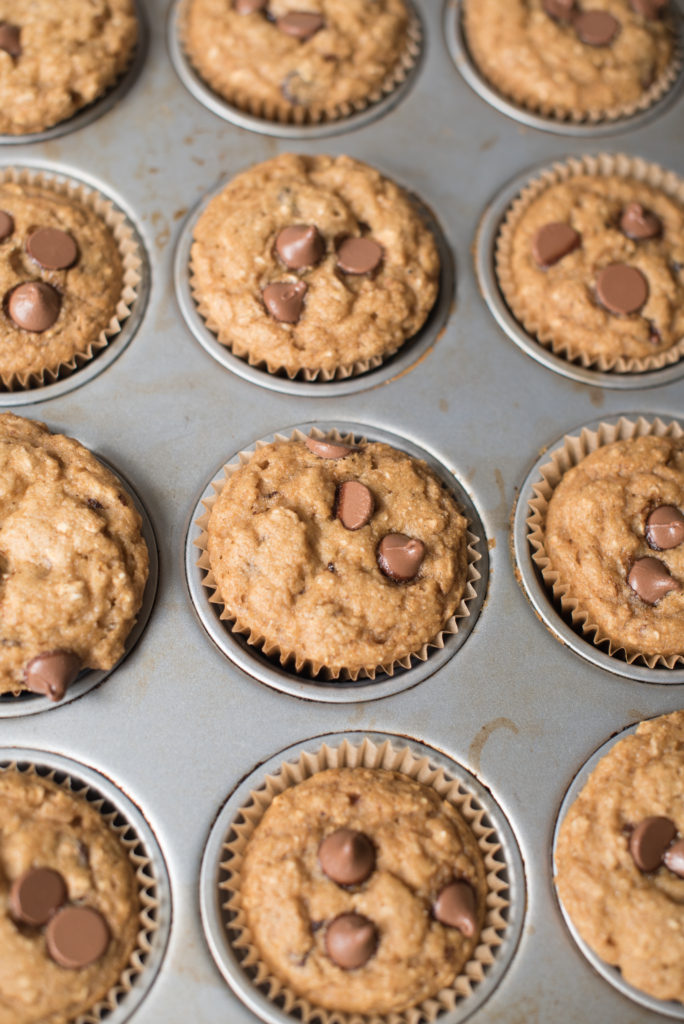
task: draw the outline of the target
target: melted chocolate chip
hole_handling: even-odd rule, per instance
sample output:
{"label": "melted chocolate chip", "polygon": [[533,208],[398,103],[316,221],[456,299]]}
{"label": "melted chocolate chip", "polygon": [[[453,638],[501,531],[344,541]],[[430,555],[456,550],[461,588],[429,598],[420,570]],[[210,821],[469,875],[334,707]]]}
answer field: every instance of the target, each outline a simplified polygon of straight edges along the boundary
{"label": "melted chocolate chip", "polygon": [[263,291],[263,299],[268,312],[279,322],[294,324],[298,322],[302,312],[307,286],[302,280],[294,282],[273,283],[266,286]]}
{"label": "melted chocolate chip", "polygon": [[14,218],[6,211],[0,210],[0,241],[3,241],[12,235],[14,228]]}
{"label": "melted chocolate chip", "polygon": [[574,27],[578,37],[583,43],[593,46],[605,46],[611,44],[622,26],[616,17],[605,11],[591,10],[578,14],[573,20]]}
{"label": "melted chocolate chip", "polygon": [[66,269],[76,262],[78,255],[77,245],[71,235],[59,229],[47,227],[38,229],[29,236],[27,243],[27,250],[30,256],[45,269],[54,270]]}
{"label": "melted chocolate chip", "polygon": [[667,4],[668,0],[631,0],[631,5],[635,12],[642,15],[647,18],[652,19],[658,18],[665,8]]}
{"label": "melted chocolate chip", "polygon": [[383,249],[377,242],[370,238],[350,237],[341,242],[337,252],[337,265],[344,273],[359,275],[371,273],[378,267],[383,258]]}
{"label": "melted chocolate chip", "polygon": [[553,19],[559,21],[570,21],[574,12],[575,4],[575,0],[543,0],[542,6],[545,12]]}
{"label": "melted chocolate chip", "polygon": [[9,296],[7,308],[10,317],[17,326],[25,330],[35,333],[40,333],[50,328],[56,321],[59,315],[61,307],[61,298],[58,292],[50,285],[41,281],[35,281],[22,284],[13,289]]}
{"label": "melted chocolate chip", "polygon": [[651,547],[657,550],[668,550],[684,543],[684,516],[678,508],[671,506],[663,505],[653,510],[647,518],[645,532],[647,541]]}
{"label": "melted chocolate chip", "polygon": [[628,577],[628,583],[640,599],[649,604],[654,604],[671,592],[681,590],[681,586],[670,574],[666,566],[660,560],[650,556],[646,556],[635,561]]}
{"label": "melted chocolate chip", "polygon": [[239,15],[248,15],[254,13],[263,11],[267,7],[268,0],[234,0],[233,4],[233,8]]}
{"label": "melted chocolate chip", "polygon": [[96,909],[84,906],[67,906],[57,912],[48,923],[45,934],[48,953],[55,962],[66,969],[79,969],[85,967],[99,959],[107,950],[110,940],[110,932],[106,921]]}
{"label": "melted chocolate chip", "polygon": [[630,837],[629,848],[632,857],[637,867],[644,872],[656,871],[662,862],[664,853],[676,835],[676,827],[670,819],[660,816],[651,816],[641,821],[636,827]]}
{"label": "melted chocolate chip", "polygon": [[296,270],[313,266],[319,262],[325,251],[325,242],[314,225],[297,225],[288,227],[280,231],[276,239],[275,247],[278,255],[282,261],[288,268]]}
{"label": "melted chocolate chip", "polygon": [[276,19],[276,25],[281,32],[303,41],[307,40],[324,27],[326,21],[320,14],[307,12],[291,12]]}
{"label": "melted chocolate chip", "polygon": [[684,839],[681,839],[677,842],[672,844],[665,852],[663,856],[663,861],[668,869],[680,877],[684,878]]}
{"label": "melted chocolate chip", "polygon": [[22,49],[20,39],[20,31],[19,27],[3,21],[0,25],[0,50],[4,51],[14,58],[18,58],[22,54]]}
{"label": "melted chocolate chip", "polygon": [[13,918],[18,922],[37,927],[45,925],[52,915],[67,899],[67,891],[65,881],[59,872],[44,867],[30,869],[14,881],[10,891],[9,904]]}
{"label": "melted chocolate chip", "polygon": [[397,582],[407,582],[414,579],[419,571],[425,555],[425,546],[422,541],[402,534],[387,534],[378,545],[377,558],[380,569],[384,575]]}
{"label": "melted chocolate chip", "polygon": [[377,948],[378,934],[375,925],[364,916],[354,913],[346,913],[335,918],[327,928],[325,936],[325,947],[330,959],[342,969],[349,970],[361,967],[366,964]]}
{"label": "melted chocolate chip", "polygon": [[657,216],[643,207],[640,203],[630,202],[625,208],[621,216],[620,225],[622,232],[634,241],[644,240],[660,236],[662,229],[662,223]]}
{"label": "melted chocolate chip", "polygon": [[343,458],[356,449],[352,446],[338,442],[332,442],[321,440],[311,437],[306,437],[304,442],[309,450],[314,454],[322,458],[329,459]]}
{"label": "melted chocolate chip", "polygon": [[617,315],[627,315],[637,312],[647,301],[649,292],[647,280],[641,271],[625,264],[612,264],[601,270],[597,276],[596,287],[598,298],[602,305],[611,312]]}
{"label": "melted chocolate chip", "polygon": [[360,529],[370,521],[374,508],[374,501],[372,493],[367,486],[356,480],[343,482],[337,493],[336,514],[346,529],[354,531]]}
{"label": "melted chocolate chip", "polygon": [[440,892],[433,906],[433,914],[438,921],[447,926],[456,928],[464,935],[469,938],[475,934],[477,923],[477,915],[475,895],[473,889],[466,881],[456,881],[444,887]]}
{"label": "melted chocolate chip", "polygon": [[318,850],[319,863],[324,874],[339,885],[356,885],[366,880],[374,870],[375,862],[375,852],[372,842],[361,832],[345,828],[340,828],[326,836],[321,843]]}
{"label": "melted chocolate chip", "polygon": [[77,678],[82,666],[81,659],[75,653],[63,651],[55,651],[41,654],[30,660],[24,670],[24,680],[29,691],[39,694],[48,696],[52,701],[60,701],[65,694],[69,685]]}
{"label": "melted chocolate chip", "polygon": [[538,265],[545,269],[561,260],[565,256],[576,249],[581,245],[581,235],[567,223],[561,222],[551,222],[542,226],[537,232],[532,242],[532,250],[534,258]]}

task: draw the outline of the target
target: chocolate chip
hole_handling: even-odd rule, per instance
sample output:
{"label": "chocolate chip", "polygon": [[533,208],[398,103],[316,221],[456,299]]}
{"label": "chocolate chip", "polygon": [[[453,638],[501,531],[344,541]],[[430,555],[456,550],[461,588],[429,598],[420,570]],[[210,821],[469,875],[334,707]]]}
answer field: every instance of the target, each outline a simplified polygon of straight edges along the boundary
{"label": "chocolate chip", "polygon": [[611,43],[621,28],[620,22],[612,15],[605,11],[591,10],[578,14],[573,20],[574,27],[578,37],[583,43],[593,46],[605,46]]}
{"label": "chocolate chip", "polygon": [[543,9],[553,19],[559,21],[569,21],[573,15],[575,4],[574,0],[543,0]]}
{"label": "chocolate chip", "polygon": [[283,16],[277,18],[276,23],[279,30],[286,34],[303,41],[307,40],[325,26],[325,20],[320,14],[305,12],[291,12]]}
{"label": "chocolate chip", "polygon": [[81,659],[74,653],[63,651],[55,651],[41,654],[30,660],[24,670],[24,680],[27,687],[31,692],[47,696],[54,701],[58,701],[62,699],[68,687],[77,678],[82,666]]}
{"label": "chocolate chip", "polygon": [[67,890],[65,882],[60,873],[52,869],[43,867],[30,869],[14,881],[10,891],[9,902],[12,917],[19,922],[38,927],[46,924],[52,915],[67,899]]}
{"label": "chocolate chip", "polygon": [[475,935],[477,924],[477,916],[475,895],[473,889],[467,882],[458,881],[445,886],[440,892],[433,906],[433,914],[440,923],[457,929],[464,935],[469,938]]}
{"label": "chocolate chip", "polygon": [[635,12],[642,15],[647,18],[653,19],[658,18],[665,8],[667,4],[667,0],[631,0],[631,5]]}
{"label": "chocolate chip", "polygon": [[100,509],[104,507],[97,499],[92,498],[88,498],[87,503],[88,507],[94,510]]}
{"label": "chocolate chip", "polygon": [[646,538],[650,546],[657,550],[668,550],[684,543],[684,516],[678,508],[672,506],[664,505],[652,510],[646,521]]}
{"label": "chocolate chip", "polygon": [[55,962],[66,969],[79,969],[85,967],[99,959],[106,951],[110,941],[110,932],[107,923],[101,914],[93,908],[84,906],[67,906],[57,912],[48,923],[45,934],[48,953]]}
{"label": "chocolate chip", "polygon": [[14,228],[14,218],[6,211],[0,210],[0,241],[3,241],[12,235]]}
{"label": "chocolate chip", "polygon": [[540,267],[547,268],[560,260],[581,245],[581,235],[567,223],[561,222],[551,222],[542,226],[537,232],[532,242],[532,251],[535,260]]}
{"label": "chocolate chip", "polygon": [[663,861],[668,869],[680,877],[684,878],[684,839],[681,839],[666,850],[663,856]]}
{"label": "chocolate chip", "polygon": [[17,326],[31,332],[40,333],[50,328],[57,320],[61,306],[61,298],[58,292],[50,285],[41,281],[35,281],[22,284],[13,289],[9,296],[8,305],[9,316]]}
{"label": "chocolate chip", "polygon": [[644,818],[636,827],[629,840],[629,850],[636,865],[641,871],[648,872],[655,871],[661,864],[665,851],[676,835],[676,827],[669,818],[658,816]]}
{"label": "chocolate chip", "polygon": [[15,58],[20,57],[22,50],[20,39],[20,30],[17,26],[3,21],[0,25],[0,49],[6,52],[11,56]]}
{"label": "chocolate chip", "polygon": [[630,202],[623,211],[620,222],[621,231],[630,238],[638,241],[653,238],[661,234],[662,228],[662,223],[656,215],[645,209],[639,202]]}
{"label": "chocolate chip", "polygon": [[294,105],[309,105],[315,102],[315,98],[319,87],[316,82],[309,78],[299,70],[291,70],[285,77],[281,85],[281,92],[284,98],[290,103]]}
{"label": "chocolate chip", "polygon": [[372,956],[377,946],[378,936],[376,927],[368,918],[355,913],[346,913],[335,918],[327,928],[325,936],[325,948],[331,960],[340,967],[347,970],[363,967]]}
{"label": "chocolate chip", "polygon": [[406,582],[415,578],[419,571],[425,554],[425,546],[422,541],[402,534],[388,534],[383,538],[378,547],[377,556],[379,567],[383,574],[398,582]]}
{"label": "chocolate chip", "polygon": [[27,243],[27,250],[30,256],[40,264],[44,269],[55,270],[66,269],[76,262],[78,255],[77,245],[71,235],[59,229],[47,227],[38,229],[29,236]]}
{"label": "chocolate chip", "polygon": [[319,863],[324,874],[339,885],[356,885],[366,880],[374,870],[375,862],[375,852],[372,842],[361,832],[345,828],[340,828],[326,836],[321,843],[318,850]]}
{"label": "chocolate chip", "polygon": [[636,268],[623,264],[612,264],[599,272],[596,281],[597,296],[602,305],[611,312],[618,315],[627,315],[638,311],[646,303],[648,296],[648,283],[642,272]]}
{"label": "chocolate chip", "polygon": [[300,319],[307,287],[308,286],[302,281],[269,284],[263,289],[263,299],[269,313],[279,322],[294,324]]}
{"label": "chocolate chip", "polygon": [[354,237],[347,237],[340,245],[337,252],[337,265],[344,273],[359,275],[371,273],[378,267],[383,258],[383,249],[377,242],[370,238]]}
{"label": "chocolate chip", "polygon": [[659,560],[653,557],[649,556],[636,560],[628,576],[628,583],[640,599],[649,604],[653,604],[671,592],[681,591],[681,586],[670,574],[666,566]]}
{"label": "chocolate chip", "polygon": [[314,266],[321,258],[325,251],[325,242],[314,225],[297,225],[287,227],[280,231],[276,239],[275,247],[278,255],[284,264],[289,268],[295,270]]}
{"label": "chocolate chip", "polygon": [[233,4],[233,8],[239,15],[247,15],[249,14],[263,11],[267,4],[268,0],[234,0]]}
{"label": "chocolate chip", "polygon": [[309,450],[314,454],[322,458],[329,459],[343,458],[356,449],[352,446],[338,442],[330,442],[321,440],[311,437],[305,437],[304,442]]}
{"label": "chocolate chip", "polygon": [[352,531],[360,529],[370,521],[374,508],[374,498],[368,487],[358,481],[353,480],[344,482],[338,490],[336,508],[336,514],[345,528]]}

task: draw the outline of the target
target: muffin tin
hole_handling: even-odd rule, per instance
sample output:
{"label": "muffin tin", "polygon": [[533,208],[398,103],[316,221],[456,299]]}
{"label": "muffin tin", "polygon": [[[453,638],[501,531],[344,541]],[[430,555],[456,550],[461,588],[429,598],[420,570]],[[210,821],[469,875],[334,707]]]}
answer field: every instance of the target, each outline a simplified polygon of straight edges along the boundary
{"label": "muffin tin", "polygon": [[[628,152],[681,171],[684,162],[679,89],[646,115],[610,127],[611,137],[580,126],[565,138],[518,123],[475,95],[455,68],[448,48],[456,5],[432,0],[420,5],[425,57],[398,103],[366,122],[336,122],[336,135],[322,139],[312,130],[278,138],[231,125],[198,102],[175,72],[167,44],[176,6],[165,0],[148,0],[149,49],[132,87],[95,121],[46,141],[16,140],[0,150],[0,163],[43,166],[84,180],[116,199],[137,228],[150,260],[150,297],[131,343],[108,365],[96,360],[57,385],[16,396],[0,394],[0,409],[11,408],[82,440],[134,484],[159,540],[159,594],[138,643],[102,684],[72,703],[0,721],[0,745],[56,752],[126,794],[158,841],[168,868],[174,914],[166,952],[143,1003],[128,1015],[136,1023],[255,1024],[262,1010],[235,995],[214,964],[200,916],[200,871],[210,827],[231,791],[276,752],[329,733],[387,733],[430,748],[434,757],[462,766],[500,810],[519,849],[524,878],[511,905],[521,934],[505,970],[492,975],[486,1002],[468,1011],[474,1024],[600,1020],[602,1024],[662,1022],[658,1009],[630,1003],[589,966],[566,929],[553,891],[551,855],[554,823],[566,789],[591,749],[635,721],[684,706],[682,685],[654,686],[580,656],[550,633],[518,585],[508,535],[515,494],[544,447],[581,424],[622,414],[625,393],[553,372],[512,345],[482,300],[470,250],[479,224],[493,197],[530,167],[593,151]],[[490,566],[483,576],[482,607],[465,644],[408,689],[360,691],[342,702],[304,699],[270,686],[218,649],[201,626],[189,596],[194,568],[185,569],[186,537],[193,534],[197,499],[231,454],[293,423],[361,426],[368,436],[392,435],[401,447],[423,449],[460,485],[482,524]],[[235,172],[286,150],[346,153],[379,167],[434,209],[457,270],[458,284],[424,350],[410,347],[386,377],[376,371],[354,381],[283,392],[237,376],[199,346],[179,310],[174,290],[188,211]],[[682,382],[668,376],[656,390],[641,378],[629,395],[629,408],[668,420],[682,415]]]}

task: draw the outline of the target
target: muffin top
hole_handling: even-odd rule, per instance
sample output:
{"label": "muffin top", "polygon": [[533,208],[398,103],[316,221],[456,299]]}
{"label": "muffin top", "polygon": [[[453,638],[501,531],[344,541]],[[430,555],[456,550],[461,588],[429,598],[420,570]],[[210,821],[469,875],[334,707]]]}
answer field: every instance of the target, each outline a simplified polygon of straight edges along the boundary
{"label": "muffin top", "polygon": [[505,96],[530,109],[562,117],[615,116],[633,109],[665,72],[673,56],[674,44],[670,19],[666,16],[667,0],[586,0],[465,0],[464,25],[469,51],[483,75]]}
{"label": "muffin top", "polygon": [[322,771],[276,796],[248,841],[238,884],[252,942],[267,965],[286,985],[318,1006],[343,1012],[382,1013],[405,1010],[451,985],[474,951],[485,916],[487,887],[482,857],[474,835],[455,807],[430,788],[403,774],[376,769],[342,768]]}
{"label": "muffin top", "polygon": [[118,479],[76,440],[50,433],[45,425],[5,413],[0,418],[0,692],[34,691],[59,700],[82,667],[110,669],[123,654],[125,640],[135,623],[148,574],[148,553],[141,531],[141,518]]}
{"label": "muffin top", "polygon": [[519,211],[514,207],[498,241],[497,266],[501,286],[508,304],[527,329],[569,357],[585,356],[611,364],[618,359],[649,360],[684,341],[684,209],[674,198],[643,182],[614,175],[579,174],[545,188]]}
{"label": "muffin top", "polygon": [[137,39],[138,24],[132,0],[69,0],[68,12],[56,14],[54,0],[0,0],[0,133],[19,134],[38,132],[66,119],[101,95],[128,65]]}
{"label": "muffin top", "polygon": [[211,571],[227,615],[267,651],[294,656],[297,668],[305,663],[316,672],[323,666],[332,673],[370,671],[417,652],[435,639],[459,607],[467,585],[467,524],[451,495],[425,463],[379,442],[353,446],[310,439],[303,441],[276,441],[258,448],[248,461],[232,472],[212,507],[207,530]]}
{"label": "muffin top", "polygon": [[684,900],[684,712],[680,711],[640,724],[635,733],[621,740],[601,759],[561,825],[555,852],[556,883],[563,905],[583,939],[605,961],[620,968],[626,981],[657,999],[684,1001],[684,929],[682,925],[682,904]]}
{"label": "muffin top", "polygon": [[334,374],[340,369],[365,368],[394,352],[424,324],[438,293],[439,259],[434,239],[405,192],[374,169],[349,157],[283,155],[238,174],[207,206],[196,225],[191,255],[192,287],[200,311],[210,329],[237,354],[274,371],[283,368],[292,376],[304,370]]}
{"label": "muffin top", "polygon": [[134,870],[125,849],[94,807],[55,782],[32,773],[8,769],[0,773],[0,1024],[62,1024],[72,1021],[102,998],[117,982],[135,946],[139,927],[139,900]]}
{"label": "muffin top", "polygon": [[293,113],[306,111],[309,118],[336,117],[378,99],[383,91],[391,89],[395,81],[403,77],[403,64],[408,51],[410,16],[403,0],[324,0],[209,0],[188,0],[183,28],[184,43],[191,62],[211,87],[228,101],[259,116],[287,120]]}
{"label": "muffin top", "polygon": [[630,654],[684,655],[684,438],[646,436],[611,443],[598,448],[565,474],[551,496],[546,517],[545,546],[552,570],[558,574],[558,581],[589,615],[589,623],[597,624],[600,631]]}

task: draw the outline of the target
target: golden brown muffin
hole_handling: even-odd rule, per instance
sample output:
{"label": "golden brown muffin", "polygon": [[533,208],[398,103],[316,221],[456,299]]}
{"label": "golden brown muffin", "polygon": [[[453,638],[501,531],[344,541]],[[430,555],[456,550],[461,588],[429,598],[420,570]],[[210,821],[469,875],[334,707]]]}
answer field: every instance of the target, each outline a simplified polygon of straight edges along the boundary
{"label": "golden brown muffin", "polygon": [[639,724],[636,733],[623,738],[601,759],[561,825],[555,852],[557,890],[565,909],[584,941],[607,963],[619,967],[626,982],[659,999],[684,1001],[684,841],[684,712],[680,711]]}
{"label": "golden brown muffin", "polygon": [[119,76],[130,62],[137,38],[138,26],[133,0],[59,0],[0,0],[0,134],[23,134],[41,131],[64,120],[99,97]]}
{"label": "golden brown muffin", "polygon": [[132,864],[118,837],[88,802],[66,788],[35,774],[8,769],[0,773],[0,1024],[66,1024],[93,1006],[117,983],[136,945],[140,925],[138,889]]}
{"label": "golden brown muffin", "polygon": [[141,518],[119,480],[76,440],[49,432],[45,425],[5,413],[0,415],[0,692],[32,691],[60,699],[81,668],[110,669],[123,654],[125,641],[136,620],[148,574],[148,551],[141,533]]}

